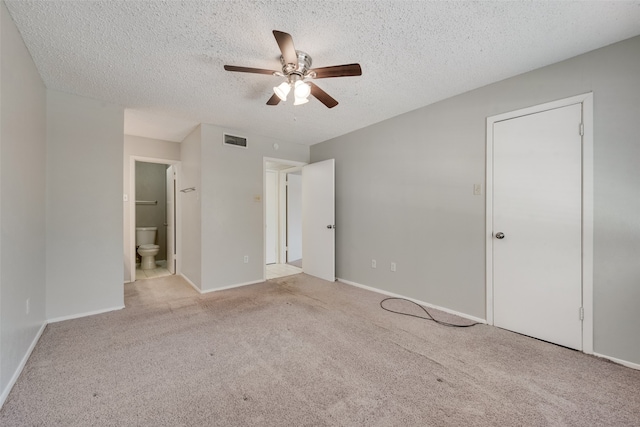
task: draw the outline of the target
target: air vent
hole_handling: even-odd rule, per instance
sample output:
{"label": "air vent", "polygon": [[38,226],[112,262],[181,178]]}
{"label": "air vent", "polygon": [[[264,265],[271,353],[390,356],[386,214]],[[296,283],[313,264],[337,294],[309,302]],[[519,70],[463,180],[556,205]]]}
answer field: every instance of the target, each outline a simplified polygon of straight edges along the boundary
{"label": "air vent", "polygon": [[228,134],[224,134],[223,137],[223,144],[225,145],[243,148],[247,148],[247,138],[239,136],[230,135]]}

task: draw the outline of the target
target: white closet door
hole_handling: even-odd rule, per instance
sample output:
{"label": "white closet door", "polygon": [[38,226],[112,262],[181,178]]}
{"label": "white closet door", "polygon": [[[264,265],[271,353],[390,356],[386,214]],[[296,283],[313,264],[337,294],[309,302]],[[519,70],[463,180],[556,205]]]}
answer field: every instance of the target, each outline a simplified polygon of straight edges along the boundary
{"label": "white closet door", "polygon": [[582,323],[580,319],[580,309],[582,305],[582,222],[581,178],[582,172],[582,138],[579,131],[582,120],[582,104],[568,106],[495,123],[493,129],[493,264],[494,324],[503,328],[575,349],[582,349]]}

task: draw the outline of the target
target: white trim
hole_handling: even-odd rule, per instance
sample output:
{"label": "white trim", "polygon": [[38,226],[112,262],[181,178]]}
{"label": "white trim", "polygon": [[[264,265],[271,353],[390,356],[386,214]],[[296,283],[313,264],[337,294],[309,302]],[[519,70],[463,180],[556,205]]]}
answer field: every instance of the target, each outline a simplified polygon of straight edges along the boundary
{"label": "white trim", "polygon": [[76,314],[65,316],[49,319],[47,321],[49,324],[79,318],[100,314],[108,312],[120,310],[126,307],[123,305],[94,311]]}
{"label": "white trim", "polygon": [[267,169],[265,172],[265,191],[264,195],[265,213],[265,265],[267,256],[266,245],[267,240],[266,232],[268,225],[266,221],[267,215],[266,205],[268,196],[268,191],[266,185],[266,179],[269,175],[273,175],[274,184],[269,186],[275,194],[275,202],[276,227],[275,236],[276,244],[275,259],[271,263],[280,263],[281,256],[280,252],[281,248],[281,219],[282,213],[280,207],[280,196],[281,192],[280,185],[280,173],[276,170]]}
{"label": "white trim", "polygon": [[183,274],[179,275],[189,284],[200,294],[205,294],[213,292],[225,290],[232,289],[264,282],[264,280],[260,280],[241,283],[212,289],[202,290],[195,285],[190,279]]}
{"label": "white trim", "polygon": [[582,179],[583,187],[582,201],[583,205],[583,255],[582,283],[583,289],[582,302],[584,311],[583,330],[583,352],[590,354],[594,351],[594,336],[593,267],[594,248],[593,244],[594,222],[594,163],[593,102],[593,93],[589,93],[583,100],[583,122],[584,126],[583,139],[583,175]]}
{"label": "white trim", "polygon": [[483,319],[453,310],[443,307],[432,304],[409,297],[397,294],[372,287],[343,279],[341,278],[337,278],[337,282],[338,281],[345,284],[381,294],[386,296],[406,299],[414,302],[418,304],[454,315],[483,324],[487,323],[485,319]]}
{"label": "white trim", "polygon": [[129,241],[123,243],[131,248],[130,259],[130,282],[135,281],[136,256],[135,243],[136,212],[135,195],[135,186],[136,182],[135,161],[171,165],[175,167],[176,192],[176,196],[174,200],[175,208],[174,226],[176,231],[176,238],[174,243],[176,247],[175,257],[176,261],[175,274],[179,275],[181,271],[182,258],[181,254],[182,246],[182,229],[181,225],[182,217],[182,205],[181,198],[178,194],[180,188],[181,172],[181,161],[177,160],[149,157],[134,155],[130,155],[129,192]]}
{"label": "white trim", "polygon": [[0,396],[0,409],[1,409],[10,393],[13,387],[17,381],[23,370],[29,358],[40,338],[46,327],[48,323],[46,320],[41,326],[21,361],[7,385]]}
{"label": "white trim", "polygon": [[494,325],[493,310],[493,143],[493,122],[487,117],[486,132],[486,159],[485,182],[485,280],[486,302],[485,315],[488,325]]}
{"label": "white trim", "polygon": [[251,285],[262,283],[265,281],[263,280],[255,280],[257,281],[253,281],[236,284],[221,287],[217,288],[204,290],[200,291],[201,294],[204,294],[219,291],[232,289]]}
{"label": "white trim", "polygon": [[198,293],[202,293],[202,292],[195,283],[191,281],[188,277],[181,273],[182,274],[179,274],[185,281],[195,289]]}
{"label": "white trim", "polygon": [[582,104],[582,118],[584,126],[583,145],[582,184],[582,223],[583,231],[582,254],[582,301],[584,313],[584,318],[582,328],[582,351],[589,354],[593,353],[593,209],[593,147],[594,143],[593,134],[593,92],[583,94],[493,116],[486,118],[486,177],[485,190],[486,224],[485,235],[486,243],[485,247],[486,259],[486,316],[488,325],[494,325],[493,310],[493,222],[493,211],[492,207],[493,193],[493,124],[497,122],[523,116],[576,104]]}
{"label": "white trim", "polygon": [[278,247],[277,262],[283,264],[287,262],[287,241],[286,237],[287,211],[287,174],[282,171],[277,171],[277,183],[278,215]]}
{"label": "white trim", "polygon": [[594,356],[606,359],[624,366],[632,369],[639,370],[640,370],[640,364],[635,363],[612,357],[597,353],[593,352],[595,353],[592,353]]}

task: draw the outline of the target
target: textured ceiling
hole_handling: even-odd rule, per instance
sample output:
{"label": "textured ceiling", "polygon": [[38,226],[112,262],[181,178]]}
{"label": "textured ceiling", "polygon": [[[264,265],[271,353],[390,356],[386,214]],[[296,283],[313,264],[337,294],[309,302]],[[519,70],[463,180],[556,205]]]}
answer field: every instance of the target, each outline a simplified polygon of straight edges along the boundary
{"label": "textured ceiling", "polygon": [[[308,145],[332,138],[434,102],[640,34],[640,1],[562,2],[546,1],[509,2],[425,1],[325,1],[313,2],[291,1],[6,1],[8,7],[48,88],[115,103],[127,108],[126,133],[178,141],[199,121]],[[290,101],[271,108],[265,104],[281,77],[223,71],[224,64],[279,70],[279,50],[271,31],[276,29],[292,34],[296,48],[312,55],[314,67],[360,62],[363,72],[361,77],[321,79],[315,82],[341,103],[331,110],[314,99],[305,105],[294,107]]]}

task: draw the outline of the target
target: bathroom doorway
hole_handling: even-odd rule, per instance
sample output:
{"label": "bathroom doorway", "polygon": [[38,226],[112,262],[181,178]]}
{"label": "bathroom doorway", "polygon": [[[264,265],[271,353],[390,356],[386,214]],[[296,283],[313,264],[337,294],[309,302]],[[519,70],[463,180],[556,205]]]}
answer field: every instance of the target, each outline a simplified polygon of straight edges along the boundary
{"label": "bathroom doorway", "polygon": [[130,281],[141,280],[171,275],[179,273],[179,221],[179,196],[177,198],[179,162],[173,161],[132,156],[131,160],[130,183],[130,223],[128,243],[129,253]]}

